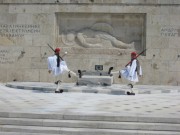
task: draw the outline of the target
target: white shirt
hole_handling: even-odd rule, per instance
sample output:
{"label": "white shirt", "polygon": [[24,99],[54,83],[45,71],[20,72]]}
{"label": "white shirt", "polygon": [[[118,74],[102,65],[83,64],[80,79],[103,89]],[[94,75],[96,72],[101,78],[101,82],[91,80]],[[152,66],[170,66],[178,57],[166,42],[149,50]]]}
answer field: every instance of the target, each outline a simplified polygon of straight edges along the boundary
{"label": "white shirt", "polygon": [[[122,76],[126,79],[130,81],[137,82],[139,81],[137,71],[136,72],[137,65],[137,61],[135,58],[132,62],[131,66],[129,65],[124,69],[120,71]],[[140,65],[140,68],[139,75],[142,75],[142,70]]]}
{"label": "white shirt", "polygon": [[67,66],[66,62],[61,60],[60,62],[60,66],[58,68],[57,65],[57,56],[56,55],[48,57],[47,61],[48,59],[48,69],[52,71],[53,75],[55,76],[65,73],[63,72],[68,72],[69,70]]}

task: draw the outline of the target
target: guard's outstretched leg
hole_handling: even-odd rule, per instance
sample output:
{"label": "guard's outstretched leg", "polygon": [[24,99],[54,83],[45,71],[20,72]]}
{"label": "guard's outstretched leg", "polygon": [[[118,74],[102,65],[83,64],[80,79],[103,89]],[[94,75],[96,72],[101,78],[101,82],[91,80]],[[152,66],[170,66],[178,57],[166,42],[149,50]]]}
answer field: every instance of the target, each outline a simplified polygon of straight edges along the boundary
{"label": "guard's outstretched leg", "polygon": [[69,70],[68,75],[68,77],[71,78],[71,75]]}
{"label": "guard's outstretched leg", "polygon": [[71,78],[71,73],[72,75],[77,77],[76,73],[72,71],[68,71],[68,77]]}
{"label": "guard's outstretched leg", "polygon": [[112,71],[109,73],[113,75],[114,74],[119,74],[120,79],[121,78],[121,74],[120,71]]}
{"label": "guard's outstretched leg", "polygon": [[110,76],[112,69],[113,71],[113,67],[110,67],[108,73]]}

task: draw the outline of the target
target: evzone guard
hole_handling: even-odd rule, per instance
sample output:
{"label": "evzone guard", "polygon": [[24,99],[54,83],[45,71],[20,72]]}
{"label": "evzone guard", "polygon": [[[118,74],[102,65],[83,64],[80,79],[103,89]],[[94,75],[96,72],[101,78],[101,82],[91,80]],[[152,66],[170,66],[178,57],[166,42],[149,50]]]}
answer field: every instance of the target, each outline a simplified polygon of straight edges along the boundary
{"label": "evzone guard", "polygon": [[[48,45],[55,53],[54,55],[47,58],[48,64],[48,72],[54,74],[52,75],[56,77],[58,76],[68,72],[69,79],[71,76],[71,74],[75,76],[76,76],[76,72],[75,74],[74,72],[69,70],[69,68],[68,68],[66,63],[63,59],[63,55],[61,58],[60,53],[60,48],[57,48],[54,50]],[[58,80],[54,83],[57,84],[57,89],[56,87],[55,93],[61,93],[63,92],[62,88],[60,91],[60,85],[61,81],[59,80]],[[66,51],[64,56],[68,53]]]}
{"label": "evzone guard", "polygon": [[120,71],[119,72],[119,78],[121,78],[121,76],[127,80],[128,80],[129,84],[127,85],[131,88],[131,92],[129,92],[128,90],[127,95],[135,95],[135,94],[132,89],[133,89],[133,85],[137,83],[138,81],[139,83],[139,79],[138,77],[142,76],[142,69],[140,64],[137,58],[139,56],[147,50],[145,50],[143,51],[139,54],[138,54],[135,52],[131,52],[131,61],[127,64],[126,64],[125,68]]}
{"label": "evzone guard", "polygon": [[129,82],[128,85],[131,89],[131,92],[129,92],[128,90],[127,95],[135,95],[135,94],[132,89],[133,89],[134,86],[133,85],[137,83],[138,81],[139,83],[139,79],[138,77],[142,76],[142,69],[140,63],[137,58],[138,57],[146,51],[148,49],[143,50],[141,53],[137,54],[136,52],[131,52],[131,58],[130,62],[127,62],[129,63],[125,65],[125,68],[119,71],[109,72],[112,74],[117,74],[117,73],[119,74],[119,78],[121,78],[121,76]]}

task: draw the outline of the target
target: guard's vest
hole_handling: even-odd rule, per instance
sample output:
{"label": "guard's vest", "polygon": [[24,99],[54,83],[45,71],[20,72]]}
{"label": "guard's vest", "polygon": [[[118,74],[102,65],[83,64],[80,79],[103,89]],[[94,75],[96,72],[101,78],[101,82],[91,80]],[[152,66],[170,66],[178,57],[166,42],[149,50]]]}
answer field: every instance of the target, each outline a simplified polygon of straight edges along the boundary
{"label": "guard's vest", "polygon": [[[140,71],[140,63],[138,59],[136,59],[136,64],[137,64],[135,72],[136,70],[138,75],[139,75]],[[130,66],[131,66],[133,61],[131,61]]]}
{"label": "guard's vest", "polygon": [[140,63],[138,59],[136,59],[137,63],[137,65],[136,69],[138,76],[140,73]]}
{"label": "guard's vest", "polygon": [[60,65],[60,59],[59,55],[55,55],[57,56],[57,67],[61,66]]}

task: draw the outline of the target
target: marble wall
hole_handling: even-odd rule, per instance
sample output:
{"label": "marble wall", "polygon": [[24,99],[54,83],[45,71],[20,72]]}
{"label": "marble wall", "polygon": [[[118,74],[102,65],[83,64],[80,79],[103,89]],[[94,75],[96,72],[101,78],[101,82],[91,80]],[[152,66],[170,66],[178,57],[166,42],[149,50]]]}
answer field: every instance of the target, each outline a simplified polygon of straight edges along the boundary
{"label": "marble wall", "polygon": [[[62,54],[67,50],[68,54],[65,58],[69,68],[76,72],[78,69],[94,71],[95,65],[103,65],[106,72],[110,66],[114,66],[114,71],[120,70],[127,64],[130,59],[130,52],[135,50],[139,52],[146,48],[148,49],[146,53],[138,58],[143,68],[143,76],[140,80],[139,84],[180,85],[180,23],[180,3],[176,0],[153,0],[149,1],[141,0],[135,0],[131,1],[123,0],[57,0],[52,1],[40,0],[0,0],[0,82],[15,81],[32,81],[53,82],[55,78],[47,72],[47,57],[53,54],[52,50],[47,46],[48,42],[53,48],[61,46]],[[76,77],[68,78],[65,74],[63,77],[64,82],[76,82]],[[114,75],[114,83],[124,83],[122,79],[118,79],[118,75]]]}

